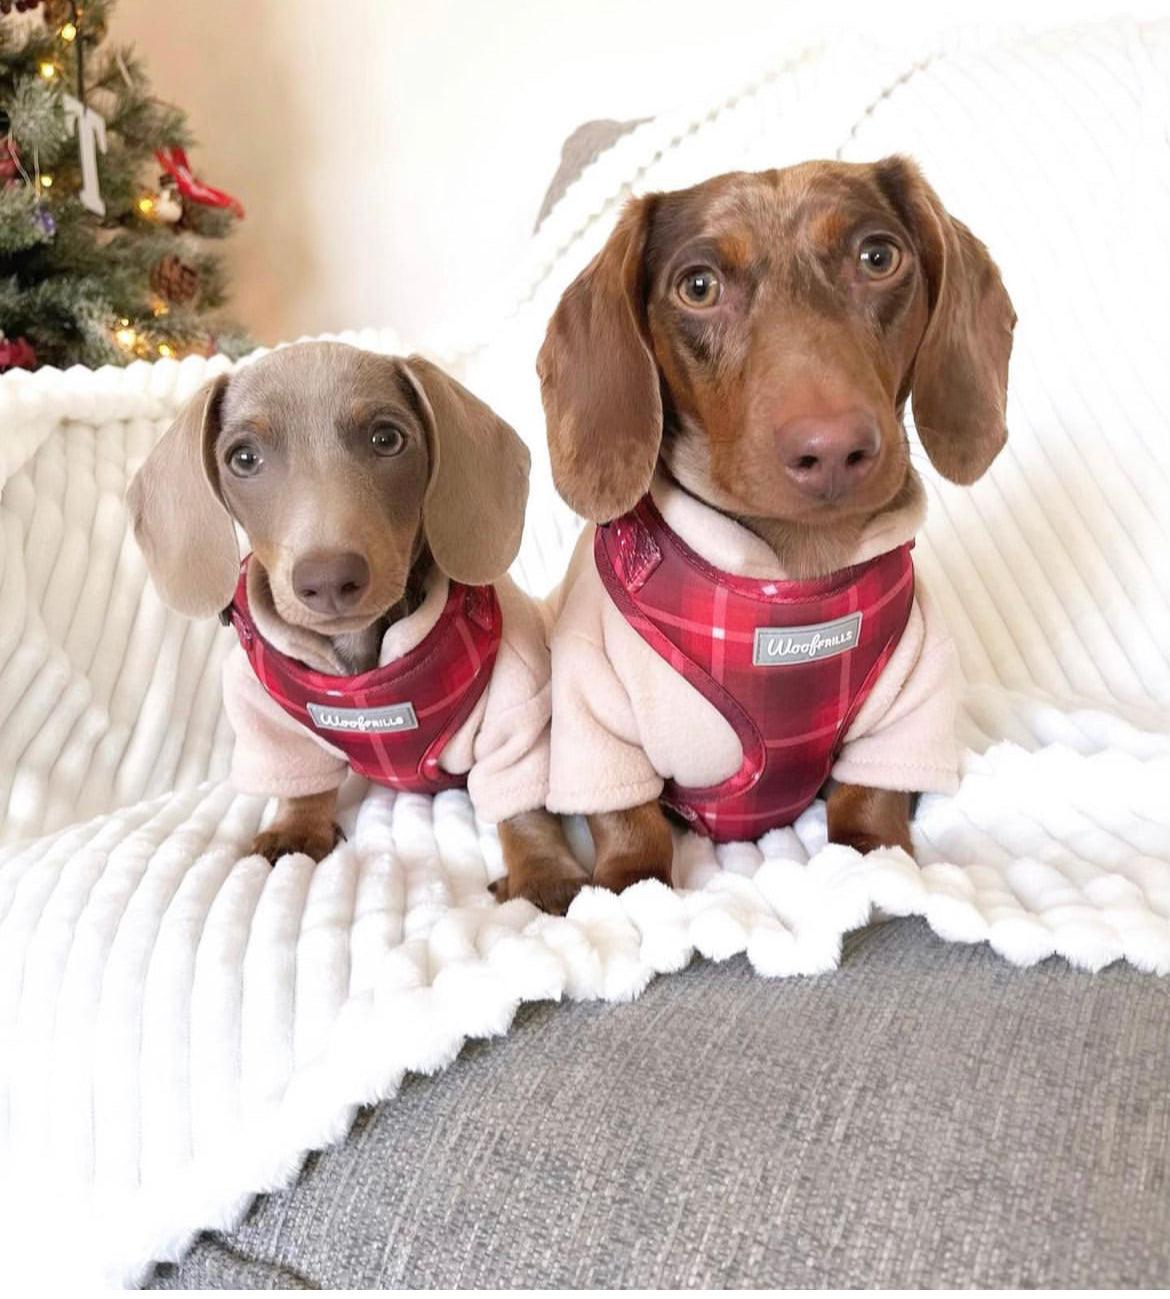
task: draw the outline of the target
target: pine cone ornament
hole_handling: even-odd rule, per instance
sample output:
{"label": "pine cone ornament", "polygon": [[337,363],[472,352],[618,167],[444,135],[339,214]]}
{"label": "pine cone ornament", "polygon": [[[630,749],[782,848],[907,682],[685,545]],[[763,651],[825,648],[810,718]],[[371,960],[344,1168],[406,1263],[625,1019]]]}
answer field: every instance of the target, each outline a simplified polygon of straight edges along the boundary
{"label": "pine cone ornament", "polygon": [[153,267],[150,274],[150,285],[155,292],[168,301],[180,305],[188,303],[197,295],[199,288],[199,274],[195,267],[183,262],[177,254],[165,254]]}

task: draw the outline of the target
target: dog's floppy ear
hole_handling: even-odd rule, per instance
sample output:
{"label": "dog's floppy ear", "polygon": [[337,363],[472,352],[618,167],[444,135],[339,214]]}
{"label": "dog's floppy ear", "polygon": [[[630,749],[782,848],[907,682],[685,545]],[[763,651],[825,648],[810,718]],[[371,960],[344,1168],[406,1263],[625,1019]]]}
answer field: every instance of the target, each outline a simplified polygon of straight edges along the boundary
{"label": "dog's floppy ear", "polygon": [[644,251],[655,195],[629,201],[604,248],[566,290],[551,319],[537,362],[546,419],[553,477],[560,494],[577,513],[596,522],[606,522],[628,511],[648,489],[659,453],[663,416],[657,367],[650,347],[645,305]]}
{"label": "dog's floppy ear", "polygon": [[488,406],[432,362],[412,355],[401,366],[415,394],[431,442],[431,474],[423,505],[423,527],[434,561],[451,579],[471,585],[489,584],[505,574],[517,554],[522,536],[528,489],[530,453],[515,431]]}
{"label": "dog's floppy ear", "polygon": [[159,595],[168,606],[189,617],[205,617],[220,612],[230,601],[238,579],[240,561],[234,526],[216,488],[214,450],[221,401],[229,379],[222,375],[208,382],[194,395],[160,439],[130,483],[126,499],[134,530]]}
{"label": "dog's floppy ear", "polygon": [[933,465],[950,481],[971,484],[985,472],[1007,440],[1005,417],[1009,360],[1016,316],[998,270],[985,246],[960,222],[951,217],[912,161],[894,156],[875,165],[879,182],[913,232],[927,279],[930,316],[914,365],[910,391],[916,428]]}

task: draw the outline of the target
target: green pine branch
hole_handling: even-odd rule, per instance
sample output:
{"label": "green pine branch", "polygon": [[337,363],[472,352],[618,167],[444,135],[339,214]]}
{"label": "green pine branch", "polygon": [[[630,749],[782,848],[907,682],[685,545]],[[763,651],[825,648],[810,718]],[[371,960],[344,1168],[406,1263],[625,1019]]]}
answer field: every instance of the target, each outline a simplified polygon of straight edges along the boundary
{"label": "green pine branch", "polygon": [[36,219],[37,201],[35,191],[28,185],[17,185],[0,189],[0,257],[23,253],[49,240],[49,233]]}
{"label": "green pine branch", "polygon": [[[248,340],[214,315],[226,300],[228,275],[214,243],[231,232],[236,220],[229,212],[184,201],[183,219],[175,227],[148,218],[138,203],[158,187],[160,169],[153,151],[166,146],[191,147],[192,137],[183,109],[154,96],[143,61],[132,48],[111,46],[104,37],[112,0],[87,0],[75,42],[35,23],[0,24],[0,103],[8,117],[8,130],[23,170],[0,186],[0,330],[10,338],[27,337],[44,365],[124,363],[137,355],[156,356],[161,345],[177,354],[221,345],[239,351]],[[100,189],[106,211],[102,218],[86,210],[79,201],[82,178],[77,139],[65,116],[64,95],[76,95],[77,49],[84,55],[85,101],[106,121],[107,149],[98,159]],[[171,254],[195,272],[197,289],[188,302],[167,302],[157,292],[159,263]],[[115,338],[123,320],[134,334],[132,347]],[[43,77],[40,65],[51,62],[56,75]],[[8,159],[5,144],[0,150],[0,163]],[[26,178],[40,176],[39,189]]]}
{"label": "green pine branch", "polygon": [[38,152],[45,161],[53,161],[71,136],[67,125],[59,91],[38,76],[26,76],[16,82],[5,105],[10,117],[12,135],[19,141],[23,152]]}

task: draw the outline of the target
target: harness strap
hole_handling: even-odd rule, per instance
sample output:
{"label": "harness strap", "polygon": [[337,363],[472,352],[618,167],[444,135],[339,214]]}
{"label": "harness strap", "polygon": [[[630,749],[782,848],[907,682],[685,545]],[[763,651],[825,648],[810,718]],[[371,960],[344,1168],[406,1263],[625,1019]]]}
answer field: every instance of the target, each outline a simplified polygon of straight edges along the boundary
{"label": "harness strap", "polygon": [[727,779],[707,787],[682,787],[668,780],[662,799],[697,829],[718,838],[755,838],[768,829],[790,823],[808,806],[825,781],[846,734],[902,637],[913,601],[912,542],[863,563],[820,578],[805,581],[759,580],[723,572],[698,555],[667,524],[648,495],[628,515],[596,529],[595,558],[605,589],[623,616],[653,650],[707,699],[733,729],[744,752],[740,768]]}
{"label": "harness strap", "polygon": [[225,612],[262,687],[279,706],[302,725],[344,753],[352,768],[369,779],[402,791],[431,793],[466,785],[466,776],[449,774],[440,768],[441,753],[470,715],[488,685],[502,636],[502,614],[494,588],[450,582],[447,601],[436,623],[416,647],[395,661],[362,674],[341,676],[320,672],[276,649],[260,635],[248,605],[245,558],[233,601]]}

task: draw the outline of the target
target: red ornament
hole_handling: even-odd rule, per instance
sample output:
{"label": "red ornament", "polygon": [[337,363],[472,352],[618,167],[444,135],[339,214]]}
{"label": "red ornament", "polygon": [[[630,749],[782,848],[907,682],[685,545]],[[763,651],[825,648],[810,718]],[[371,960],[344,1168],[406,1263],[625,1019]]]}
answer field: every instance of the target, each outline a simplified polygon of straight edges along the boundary
{"label": "red ornament", "polygon": [[0,140],[0,183],[7,185],[17,180],[20,174],[19,161],[19,155],[16,144],[10,136]]}
{"label": "red ornament", "polygon": [[36,367],[37,359],[35,351],[26,338],[7,339],[0,335],[0,373],[15,368],[32,369]]}
{"label": "red ornament", "polygon": [[207,185],[196,177],[191,169],[184,149],[174,146],[155,151],[155,156],[165,173],[173,178],[183,198],[201,205],[229,210],[238,218],[244,218],[244,209],[237,199],[223,191]]}

